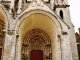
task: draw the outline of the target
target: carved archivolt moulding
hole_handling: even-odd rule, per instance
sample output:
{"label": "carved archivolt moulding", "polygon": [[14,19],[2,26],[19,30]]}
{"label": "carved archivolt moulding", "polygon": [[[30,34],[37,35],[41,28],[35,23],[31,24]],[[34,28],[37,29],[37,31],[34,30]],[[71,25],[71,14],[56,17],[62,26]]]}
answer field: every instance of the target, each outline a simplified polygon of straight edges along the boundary
{"label": "carved archivolt moulding", "polygon": [[3,31],[5,27],[5,23],[1,20],[0,21],[0,46],[3,46],[4,41],[3,41],[5,36],[5,32]]}
{"label": "carved archivolt moulding", "polygon": [[22,53],[21,57],[22,55],[22,60],[25,59],[29,59],[30,55],[29,57],[31,51],[34,50],[42,50],[44,54],[44,59],[51,59],[52,54],[51,45],[51,41],[48,35],[48,34],[43,31],[39,29],[34,29],[32,30],[26,34],[26,36],[24,38],[22,45]]}
{"label": "carved archivolt moulding", "polygon": [[23,44],[47,44],[51,43],[51,41],[48,35],[43,31],[39,29],[34,29],[27,34],[26,35],[23,41]]}

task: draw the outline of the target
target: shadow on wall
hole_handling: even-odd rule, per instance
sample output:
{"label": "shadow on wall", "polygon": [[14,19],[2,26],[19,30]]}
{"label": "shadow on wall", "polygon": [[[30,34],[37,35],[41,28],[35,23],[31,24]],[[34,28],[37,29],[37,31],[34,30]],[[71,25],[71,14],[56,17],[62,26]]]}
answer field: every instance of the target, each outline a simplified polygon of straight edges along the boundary
{"label": "shadow on wall", "polygon": [[77,32],[75,33],[77,45],[78,52],[79,60],[80,60],[80,27],[79,29],[78,27],[79,33]]}
{"label": "shadow on wall", "polygon": [[78,51],[79,59],[80,60],[80,44],[77,44]]}

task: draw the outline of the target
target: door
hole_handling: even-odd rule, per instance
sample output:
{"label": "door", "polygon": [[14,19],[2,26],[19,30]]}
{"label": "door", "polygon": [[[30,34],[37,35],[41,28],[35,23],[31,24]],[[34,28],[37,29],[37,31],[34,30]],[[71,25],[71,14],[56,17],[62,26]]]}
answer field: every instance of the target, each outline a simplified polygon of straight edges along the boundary
{"label": "door", "polygon": [[30,60],[43,60],[43,51],[41,50],[33,50],[32,49],[31,54]]}

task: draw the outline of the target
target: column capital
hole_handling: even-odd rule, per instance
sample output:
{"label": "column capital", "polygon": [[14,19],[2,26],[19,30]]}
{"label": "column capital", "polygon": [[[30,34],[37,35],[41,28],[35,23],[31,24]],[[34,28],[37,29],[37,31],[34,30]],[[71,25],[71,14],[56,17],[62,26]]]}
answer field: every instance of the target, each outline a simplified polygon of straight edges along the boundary
{"label": "column capital", "polygon": [[6,32],[10,35],[14,35],[15,34],[15,30],[9,30]]}

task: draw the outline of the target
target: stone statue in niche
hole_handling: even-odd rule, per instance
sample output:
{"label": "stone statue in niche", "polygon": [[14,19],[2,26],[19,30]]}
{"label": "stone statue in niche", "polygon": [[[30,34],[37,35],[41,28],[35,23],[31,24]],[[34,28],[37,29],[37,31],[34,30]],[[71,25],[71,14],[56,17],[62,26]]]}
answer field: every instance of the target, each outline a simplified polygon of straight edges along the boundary
{"label": "stone statue in niche", "polygon": [[48,45],[45,45],[45,56],[46,60],[52,60],[51,56],[52,57],[51,45],[50,44],[46,44]]}
{"label": "stone statue in niche", "polygon": [[28,58],[28,45],[23,45],[22,50],[22,60],[24,59],[27,60]]}

